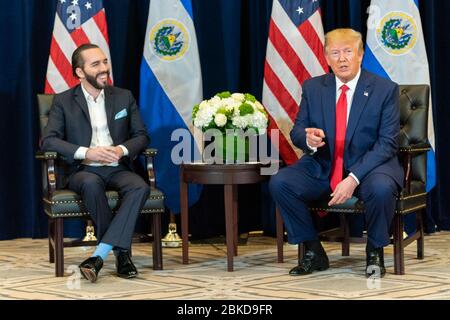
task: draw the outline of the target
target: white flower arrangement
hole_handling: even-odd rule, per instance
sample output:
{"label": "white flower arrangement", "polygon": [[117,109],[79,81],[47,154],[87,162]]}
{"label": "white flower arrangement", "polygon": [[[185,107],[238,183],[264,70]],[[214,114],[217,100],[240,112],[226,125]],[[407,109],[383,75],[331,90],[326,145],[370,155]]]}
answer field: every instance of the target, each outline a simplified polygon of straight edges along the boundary
{"label": "white flower arrangement", "polygon": [[268,125],[268,116],[262,104],[251,94],[235,93],[232,94],[227,91],[215,95],[211,99],[202,101],[200,104],[194,106],[193,111],[193,122],[194,126],[205,131],[209,129],[218,129],[223,132],[229,129],[239,129],[246,130],[251,128],[256,130],[257,133],[264,133]]}

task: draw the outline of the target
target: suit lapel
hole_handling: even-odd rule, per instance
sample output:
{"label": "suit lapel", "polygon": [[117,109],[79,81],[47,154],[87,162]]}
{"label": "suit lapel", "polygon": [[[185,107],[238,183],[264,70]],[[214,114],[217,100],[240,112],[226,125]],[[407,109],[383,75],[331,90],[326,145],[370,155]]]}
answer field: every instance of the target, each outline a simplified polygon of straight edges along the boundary
{"label": "suit lapel", "polygon": [[329,76],[325,78],[325,84],[324,91],[322,95],[322,113],[324,117],[325,127],[325,132],[326,138],[328,142],[331,155],[334,151],[335,129],[335,121],[336,113],[335,109],[336,105],[336,83],[334,75],[330,74]]}
{"label": "suit lapel", "polygon": [[364,71],[362,71],[356,87],[352,103],[349,117],[347,125],[345,143],[345,147],[346,149],[351,140],[356,128],[362,113],[370,95],[370,84]]}
{"label": "suit lapel", "polygon": [[74,93],[74,98],[75,100],[82,110],[85,116],[89,123],[90,123],[90,117],[86,99],[82,91],[81,86],[82,85],[79,85],[75,88]]}
{"label": "suit lapel", "polygon": [[109,86],[108,86],[104,89],[105,97],[105,109],[107,118],[107,122],[111,137],[113,137],[112,133],[113,133],[112,129],[114,121],[113,118],[115,107],[115,102],[114,104],[115,99],[113,99],[113,94]]}

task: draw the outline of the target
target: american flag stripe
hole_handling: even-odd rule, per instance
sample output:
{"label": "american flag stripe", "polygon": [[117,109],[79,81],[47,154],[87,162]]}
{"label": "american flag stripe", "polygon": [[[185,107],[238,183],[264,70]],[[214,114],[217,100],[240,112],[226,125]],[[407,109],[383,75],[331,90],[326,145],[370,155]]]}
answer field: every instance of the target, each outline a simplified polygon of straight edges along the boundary
{"label": "american flag stripe", "polygon": [[[322,45],[324,44],[324,32],[322,22],[321,12],[320,7],[308,20],[309,24],[314,30]],[[327,68],[328,68],[326,64],[325,66]]]}
{"label": "american flag stripe", "polygon": [[288,66],[278,52],[274,47],[269,39],[267,47],[267,54],[271,56],[270,61],[266,61],[275,74],[280,74],[280,80],[285,88],[289,93],[294,100],[297,106],[300,103],[302,90],[301,89],[301,82],[296,78],[294,73]]}
{"label": "american flag stripe", "polygon": [[[287,65],[294,74],[300,83],[309,78],[310,77],[308,72],[305,68],[302,61],[298,55],[289,43],[281,32],[277,25],[273,22],[270,26],[269,37],[270,41],[282,58]],[[266,54],[268,60],[272,59],[272,55]]]}
{"label": "american flag stripe", "polygon": [[[85,24],[84,30],[86,34],[88,39],[97,39],[95,43],[101,48],[109,48],[109,42],[107,33],[106,18],[104,14],[104,9],[95,16],[94,15],[94,19],[88,20]],[[111,58],[109,49],[104,51],[105,54],[111,63]],[[113,73],[111,68],[110,72],[110,76],[109,83],[113,77]],[[102,37],[98,37],[98,34],[102,34]]]}
{"label": "american flag stripe", "polygon": [[[271,90],[269,88],[266,82],[264,80],[263,87],[263,100],[266,101],[266,108],[271,118],[270,125],[274,128],[279,129],[281,133],[280,137],[284,138],[288,143],[289,147],[292,151],[292,154],[301,154],[299,150],[295,148],[290,139],[285,139],[290,136],[290,131],[293,125],[293,122]],[[280,141],[280,146],[284,144]]]}
{"label": "american flag stripe", "polygon": [[[319,52],[322,53],[324,49],[323,42],[321,42],[321,41],[312,25],[309,21],[305,21],[299,28],[299,30],[302,35],[304,39],[309,39],[307,43],[313,53]],[[323,70],[323,71],[327,70],[327,63],[324,55],[322,54],[321,54],[316,55],[316,56]]]}
{"label": "american flag stripe", "polygon": [[45,92],[49,93],[50,94],[54,94],[55,92],[56,91],[52,88],[47,79],[45,81]]}
{"label": "american flag stripe", "polygon": [[[94,19],[91,19],[85,22],[83,29],[88,39],[96,39],[97,43],[96,44],[100,46],[108,46],[108,42],[105,38],[100,27],[95,20],[95,16]],[[101,37],[97,36],[101,34]],[[104,27],[106,26],[101,26]]]}
{"label": "american flag stripe", "polygon": [[[301,151],[297,149],[292,149],[295,147],[294,146],[290,144],[290,139],[286,139],[286,137],[278,127],[275,123],[273,118],[269,115],[269,124],[268,128],[270,133],[272,129],[279,130],[280,133],[278,138],[279,142],[278,149],[279,154],[280,154],[284,155],[283,160],[287,163],[294,163],[301,155]],[[270,138],[273,138],[272,134]]]}
{"label": "american flag stripe", "polygon": [[267,86],[279,102],[283,102],[283,106],[286,113],[293,122],[294,122],[296,114],[298,110],[298,105],[286,89],[283,84],[279,77],[272,69],[267,61],[265,67],[265,72],[266,78],[265,78]]}
{"label": "american flag stripe", "polygon": [[78,47],[83,44],[90,43],[89,37],[86,34],[82,28],[77,28],[79,29],[76,29],[70,33],[70,36],[74,43],[76,47]]}
{"label": "american flag stripe", "polygon": [[263,104],[268,111],[270,120],[269,129],[279,129],[279,151],[282,158],[288,165],[294,162],[302,155],[300,150],[293,145],[290,139],[290,132],[293,126],[301,102],[302,86],[303,82],[312,77],[322,75],[329,70],[323,53],[324,37],[321,19],[320,8],[317,1],[301,0],[274,0],[273,3],[266,57],[263,88]]}
{"label": "american flag stripe", "polygon": [[309,75],[312,77],[320,75],[324,73],[324,71],[317,57],[320,53],[312,52],[307,42],[300,33],[280,4],[278,0],[274,0],[273,5],[272,18],[274,22],[279,28],[286,39],[288,43],[290,43],[293,48],[302,61]]}
{"label": "american flag stripe", "polygon": [[[57,11],[55,17],[54,27],[50,50],[45,88],[45,93],[58,93],[66,90],[78,84],[79,80],[72,75],[71,58],[72,54],[76,48],[82,44],[89,43],[97,44],[104,52],[111,64],[111,58],[109,48],[109,43],[106,20],[106,15],[103,6],[102,0],[97,0],[69,1],[71,2],[58,0]],[[75,28],[68,25],[72,20],[70,15],[73,10],[67,10],[70,5],[72,7],[77,6],[81,15],[76,18],[80,19],[80,25]],[[110,69],[110,76],[109,83],[112,84],[112,72]],[[67,22],[67,28],[64,22]]]}
{"label": "american flag stripe", "polygon": [[54,64],[52,59],[49,59],[47,74],[45,93],[55,93],[64,91],[70,88],[69,86],[59,71]]}
{"label": "american flag stripe", "polygon": [[104,9],[101,9],[93,18],[93,19],[98,27],[106,42],[109,43],[109,35],[108,37],[106,14]]}
{"label": "american flag stripe", "polygon": [[63,53],[66,57],[68,61],[71,61],[71,57],[72,53],[77,47],[66,28],[60,19],[59,15],[56,15],[53,36],[61,49]]}
{"label": "american flag stripe", "polygon": [[50,53],[50,57],[56,69],[57,69],[68,86],[71,87],[77,84],[78,80],[72,75],[71,62],[68,60],[59,46],[59,44],[53,36],[52,40]]}

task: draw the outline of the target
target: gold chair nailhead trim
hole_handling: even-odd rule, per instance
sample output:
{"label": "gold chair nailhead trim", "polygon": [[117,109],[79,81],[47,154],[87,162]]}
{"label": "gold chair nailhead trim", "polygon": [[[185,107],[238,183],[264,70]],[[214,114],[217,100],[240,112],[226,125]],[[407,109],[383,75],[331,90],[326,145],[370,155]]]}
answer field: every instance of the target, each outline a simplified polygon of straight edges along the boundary
{"label": "gold chair nailhead trim", "polygon": [[331,212],[348,213],[364,213],[364,210],[359,210],[361,209],[356,210],[352,209],[334,209],[316,208],[310,208],[310,210],[315,211],[322,211]]}
{"label": "gold chair nailhead trim", "polygon": [[[353,214],[359,213],[363,213],[365,212],[361,210],[341,209],[334,209],[334,210],[319,208],[310,208],[310,210],[315,211],[338,212],[336,213],[355,213]],[[407,213],[423,208],[427,207],[425,206],[427,205],[423,204],[412,208],[407,208],[409,209],[398,211],[396,208],[395,213],[404,215],[403,214]]]}
{"label": "gold chair nailhead trim", "polygon": [[[91,215],[87,212],[70,212],[57,214],[53,214],[46,211],[45,211],[48,216],[52,218],[69,217],[75,217],[88,216]],[[141,213],[164,213],[164,209],[160,208],[156,209],[146,209],[141,211]]]}
{"label": "gold chair nailhead trim", "polygon": [[[357,209],[359,210],[349,209],[337,209],[319,208],[310,208],[310,210],[315,211],[337,212],[344,213],[362,213],[365,211],[363,210]],[[397,201],[399,201],[420,197],[425,196],[428,194],[426,193],[421,193],[419,194],[397,198]],[[401,213],[413,210],[415,210],[421,207],[423,205],[409,209],[406,211],[401,211]]]}
{"label": "gold chair nailhead trim", "polygon": [[423,208],[427,207],[426,206],[425,204],[421,205],[411,208],[407,208],[409,209],[398,211],[399,210],[394,211],[398,214],[402,214],[402,215],[406,213],[407,213]]}
{"label": "gold chair nailhead trim", "polygon": [[[59,201],[50,201],[46,198],[43,198],[43,201],[52,205],[57,204],[63,204],[76,203],[80,203],[83,201],[81,200],[77,200]],[[150,197],[150,200],[163,200],[164,198],[164,196],[157,196],[153,197]],[[108,200],[118,201],[121,199],[115,198],[108,198]]]}
{"label": "gold chair nailhead trim", "polygon": [[419,197],[425,196],[428,194],[426,193],[423,193],[414,195],[409,196],[397,198],[400,200],[409,199]]}
{"label": "gold chair nailhead trim", "polygon": [[431,149],[429,148],[419,148],[415,149],[411,148],[412,149],[406,148],[400,148],[399,150],[402,152],[417,152],[428,151]]}

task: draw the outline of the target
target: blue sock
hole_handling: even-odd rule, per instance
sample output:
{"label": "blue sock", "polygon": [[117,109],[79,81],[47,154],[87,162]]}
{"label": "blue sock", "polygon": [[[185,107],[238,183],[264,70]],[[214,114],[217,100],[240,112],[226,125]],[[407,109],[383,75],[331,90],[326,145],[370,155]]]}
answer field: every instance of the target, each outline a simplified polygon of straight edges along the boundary
{"label": "blue sock", "polygon": [[104,261],[105,261],[108,256],[109,252],[112,250],[113,246],[105,243],[101,242],[97,247],[95,251],[92,255],[92,257],[100,256]]}

